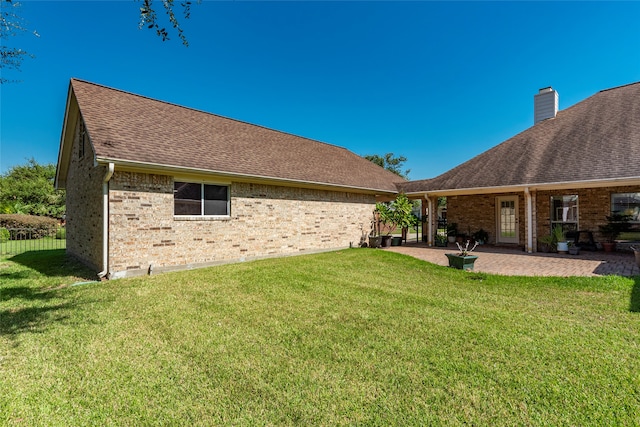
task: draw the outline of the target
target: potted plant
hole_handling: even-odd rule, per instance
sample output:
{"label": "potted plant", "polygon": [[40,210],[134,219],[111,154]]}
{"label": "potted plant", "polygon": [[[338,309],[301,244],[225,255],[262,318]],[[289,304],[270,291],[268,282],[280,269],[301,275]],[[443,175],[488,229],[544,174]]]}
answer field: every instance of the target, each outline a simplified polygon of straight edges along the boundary
{"label": "potted plant", "polygon": [[447,235],[449,243],[453,243],[456,241],[456,237],[458,233],[458,227],[457,223],[452,223],[447,225]]}
{"label": "potted plant", "polygon": [[480,245],[482,245],[488,242],[488,232],[481,228],[477,231],[473,233],[472,234],[472,239]]}
{"label": "potted plant", "polygon": [[566,239],[564,231],[561,225],[556,225],[552,231],[553,240],[555,241],[558,253],[562,253],[566,254],[568,251],[568,243]]}
{"label": "potted plant", "polygon": [[609,216],[606,216],[607,224],[599,226],[600,231],[606,240],[606,241],[602,243],[605,252],[613,252],[616,248],[616,243],[615,241],[621,233],[629,230],[631,226],[629,222],[632,216],[615,213]]}
{"label": "potted plant", "polygon": [[570,255],[579,255],[580,249],[579,245],[578,247],[574,242],[569,242],[569,245],[568,250]]}
{"label": "potted plant", "polygon": [[539,250],[544,253],[547,253],[551,251],[554,246],[554,241],[553,237],[550,233],[549,235],[542,236],[538,238]]}
{"label": "potted plant", "polygon": [[412,211],[413,209],[413,204],[403,192],[397,195],[395,200],[389,203],[385,203],[377,202],[376,209],[379,215],[379,221],[386,234],[382,235],[382,247],[386,247],[391,246],[392,237],[391,234],[395,229],[400,228],[404,230],[413,225],[415,220],[415,216]]}
{"label": "potted plant", "polygon": [[477,241],[470,250],[469,248],[470,240],[467,240],[466,244],[463,246],[456,242],[459,252],[457,253],[449,253],[445,254],[449,261],[449,266],[455,268],[464,270],[469,271],[473,270],[475,261],[479,257],[471,254],[471,253],[477,246]]}
{"label": "potted plant", "polygon": [[436,247],[447,247],[448,243],[448,240],[446,235],[440,233],[436,233],[434,241]]}

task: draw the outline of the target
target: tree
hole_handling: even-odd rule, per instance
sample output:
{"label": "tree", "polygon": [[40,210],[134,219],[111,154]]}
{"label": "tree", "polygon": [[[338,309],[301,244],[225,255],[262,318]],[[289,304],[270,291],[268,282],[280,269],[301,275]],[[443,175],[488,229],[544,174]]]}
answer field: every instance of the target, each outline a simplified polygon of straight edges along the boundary
{"label": "tree", "polygon": [[[20,70],[23,59],[34,56],[19,48],[7,46],[5,42],[20,33],[29,31],[22,18],[18,15],[17,10],[20,6],[19,2],[11,0],[0,0],[0,49],[0,69]],[[155,29],[157,34],[163,41],[170,40],[169,31],[160,23],[153,0],[134,0],[141,3],[139,28]],[[188,41],[182,29],[174,11],[174,0],[160,0],[171,25],[177,32],[184,45],[188,47]],[[190,16],[192,1],[185,0],[180,2],[184,18],[188,20]],[[12,81],[1,77],[0,77],[0,84]],[[33,31],[34,36],[40,37],[37,32]],[[197,0],[198,4],[202,0]]]}
{"label": "tree", "polygon": [[[140,19],[139,28],[146,27],[150,29],[155,29],[158,36],[162,38],[163,41],[169,40],[169,34],[165,27],[161,27],[158,23],[158,17],[153,5],[153,0],[135,0],[138,1],[142,1],[143,4],[140,8]],[[173,10],[174,0],[161,0],[170,23],[174,29],[178,32],[178,36],[182,41],[185,46],[188,46],[188,41]],[[192,2],[188,0],[180,2],[180,4],[183,9],[183,17],[187,20],[190,16]]]}
{"label": "tree", "polygon": [[56,168],[54,164],[39,164],[35,159],[31,158],[26,165],[13,166],[6,174],[0,175],[0,213],[18,213],[61,218],[65,211],[65,191],[54,189],[54,183]]}
{"label": "tree", "polygon": [[[27,57],[34,57],[22,49],[5,45],[6,40],[20,33],[28,31],[22,18],[18,15],[16,11],[20,4],[11,0],[0,0],[0,40],[2,41],[0,45],[0,69],[10,69],[19,71],[23,60]],[[12,81],[0,76],[0,84]],[[34,36],[38,36],[37,32],[33,31]]]}
{"label": "tree", "polygon": [[394,153],[387,153],[383,156],[377,155],[378,154],[370,155],[365,155],[364,158],[382,167],[403,178],[407,179],[411,169],[408,169],[403,172],[402,171],[403,166],[407,159],[406,157],[402,156],[394,157]]}

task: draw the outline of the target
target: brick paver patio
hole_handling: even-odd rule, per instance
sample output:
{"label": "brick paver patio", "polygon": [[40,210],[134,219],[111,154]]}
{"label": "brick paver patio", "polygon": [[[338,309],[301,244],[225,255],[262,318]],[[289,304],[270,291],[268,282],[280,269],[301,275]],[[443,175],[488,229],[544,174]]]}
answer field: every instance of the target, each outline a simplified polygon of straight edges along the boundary
{"label": "brick paver patio", "polygon": [[[640,268],[636,265],[633,253],[621,252],[612,253],[581,251],[579,255],[567,255],[544,253],[536,253],[530,254],[517,249],[488,246],[478,246],[474,252],[478,257],[475,263],[474,271],[508,275],[539,276],[595,276],[610,275],[631,276],[640,275]],[[429,247],[423,243],[408,243],[401,246],[384,249],[408,255],[440,265],[447,266],[448,262],[445,253],[453,253],[458,251],[454,244],[450,244],[447,248],[435,247]]]}

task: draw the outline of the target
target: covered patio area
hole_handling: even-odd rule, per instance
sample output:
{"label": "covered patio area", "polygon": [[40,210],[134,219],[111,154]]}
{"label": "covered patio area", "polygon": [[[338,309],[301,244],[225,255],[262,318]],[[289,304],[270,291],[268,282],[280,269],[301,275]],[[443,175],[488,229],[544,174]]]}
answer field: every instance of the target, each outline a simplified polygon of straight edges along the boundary
{"label": "covered patio area", "polygon": [[[553,253],[527,253],[521,250],[487,245],[477,247],[474,254],[479,256],[475,264],[474,271],[505,275],[538,276],[601,276],[606,275],[633,276],[640,275],[640,268],[636,265],[633,253],[620,252],[612,253],[582,251],[579,255],[564,255]],[[402,246],[392,247],[385,249],[415,257],[439,265],[447,266],[448,262],[445,253],[452,253],[457,252],[457,248],[452,243],[447,247],[430,247],[425,243],[407,243]]]}

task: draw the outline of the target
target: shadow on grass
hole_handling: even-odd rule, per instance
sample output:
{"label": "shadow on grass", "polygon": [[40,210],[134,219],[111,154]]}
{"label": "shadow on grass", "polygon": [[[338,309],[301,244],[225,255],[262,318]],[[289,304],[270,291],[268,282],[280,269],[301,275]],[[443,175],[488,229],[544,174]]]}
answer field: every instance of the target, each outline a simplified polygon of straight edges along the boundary
{"label": "shadow on grass", "polygon": [[[31,251],[22,253],[9,258],[9,260],[48,277],[63,277],[72,276],[86,280],[97,280],[96,274],[74,258],[67,256],[65,249],[53,249],[55,250]],[[14,279],[29,278],[30,272],[28,271],[23,270],[13,273],[9,273],[4,275],[0,274],[0,278],[5,279]]]}
{"label": "shadow on grass", "polygon": [[630,300],[630,312],[640,312],[640,276],[636,276],[634,281],[634,285],[632,289]]}
{"label": "shadow on grass", "polygon": [[73,305],[68,303],[55,304],[57,305],[37,307],[19,307],[0,311],[0,336],[4,335],[13,336],[26,332],[37,333],[42,332],[48,324],[69,318],[63,312],[73,307]]}

